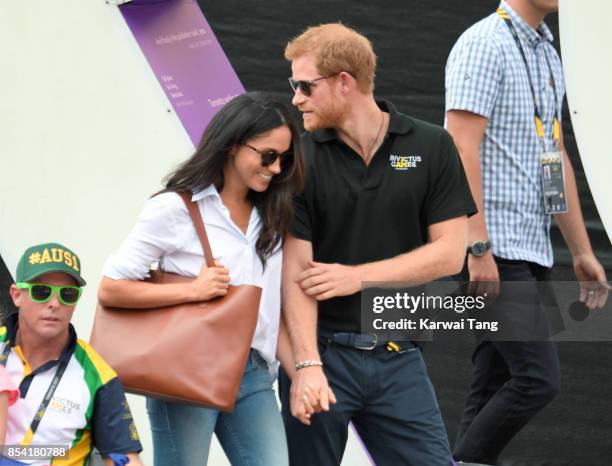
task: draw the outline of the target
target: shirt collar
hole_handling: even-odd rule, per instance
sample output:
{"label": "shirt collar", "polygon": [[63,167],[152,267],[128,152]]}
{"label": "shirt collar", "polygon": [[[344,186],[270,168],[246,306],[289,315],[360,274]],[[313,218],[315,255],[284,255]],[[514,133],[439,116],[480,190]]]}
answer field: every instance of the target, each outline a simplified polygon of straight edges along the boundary
{"label": "shirt collar", "polygon": [[[378,100],[376,103],[380,109],[389,113],[390,119],[388,133],[394,133],[401,134],[411,132],[413,125],[409,118],[399,113],[393,104],[386,100]],[[339,138],[335,129],[331,128],[317,130],[311,133],[313,138],[316,142],[328,142]]]}
{"label": "shirt collar", "polygon": [[538,31],[534,30],[526,21],[503,0],[502,0],[499,6],[507,12],[511,19],[513,24],[517,30],[518,34],[532,47],[536,47],[541,42],[545,40],[552,43],[554,39],[554,36],[543,20],[538,27]]}
{"label": "shirt collar", "polygon": [[[232,220],[228,209],[224,204],[220,194],[214,184],[212,184],[206,188],[192,195],[192,202],[196,203],[203,199],[209,198],[209,201],[214,208],[207,210],[204,223],[207,225],[213,225],[234,232],[238,232],[242,235],[244,234],[235,225]],[[257,209],[252,210],[255,214],[255,218],[257,218]],[[250,223],[253,216],[249,220]]]}
{"label": "shirt collar", "polygon": [[[69,324],[69,337],[68,342],[59,358],[55,362],[67,360],[71,357],[74,352],[76,346],[77,338],[76,332],[72,324]],[[18,327],[18,312],[15,312],[6,319],[6,325],[8,334],[9,342],[12,348],[16,345],[16,339]],[[47,367],[46,363],[43,367]]]}
{"label": "shirt collar", "polygon": [[207,197],[211,196],[220,197],[220,196],[214,184],[211,184],[211,185],[204,189],[192,195],[191,201],[196,202]]}

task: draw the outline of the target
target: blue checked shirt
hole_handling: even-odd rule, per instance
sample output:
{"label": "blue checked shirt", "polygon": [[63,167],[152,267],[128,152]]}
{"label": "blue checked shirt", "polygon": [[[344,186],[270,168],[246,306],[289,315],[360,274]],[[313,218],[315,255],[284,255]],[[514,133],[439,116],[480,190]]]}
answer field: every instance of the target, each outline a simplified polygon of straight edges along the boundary
{"label": "blue checked shirt", "polygon": [[[526,69],[518,47],[506,23],[494,12],[465,31],[453,47],[446,66],[446,110],[464,110],[486,117],[488,122],[480,149],[485,219],[494,255],[508,259],[530,261],[549,267],[554,263],[550,235],[551,217],[545,211],[540,174],[540,156],[544,149],[536,134],[533,101]],[[542,22],[537,33],[514,11],[503,0],[500,5],[509,15],[521,40],[533,79],[540,112],[544,124],[546,150],[556,149],[552,134],[555,105],[560,119],[562,102],[565,91],[561,62],[552,44],[553,37],[548,27]],[[550,62],[557,90],[557,103],[555,99],[546,56]]]}

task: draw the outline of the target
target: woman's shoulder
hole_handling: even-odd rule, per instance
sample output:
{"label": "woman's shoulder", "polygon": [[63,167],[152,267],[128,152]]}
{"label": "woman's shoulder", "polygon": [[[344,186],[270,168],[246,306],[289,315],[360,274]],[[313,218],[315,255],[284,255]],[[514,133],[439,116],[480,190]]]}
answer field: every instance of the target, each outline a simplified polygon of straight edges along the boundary
{"label": "woman's shoulder", "polygon": [[187,214],[187,209],[182,199],[178,193],[174,192],[161,192],[163,193],[156,194],[146,200],[141,216],[150,216],[158,218],[163,218],[172,217],[176,218]]}
{"label": "woman's shoulder", "polygon": [[186,207],[178,194],[173,192],[164,192],[153,196],[146,200],[138,216],[137,225],[146,232],[158,235],[164,232],[168,234],[179,234],[178,229],[184,225],[189,217]]}
{"label": "woman's shoulder", "polygon": [[145,205],[152,205],[157,207],[161,207],[181,209],[182,208],[186,210],[184,203],[179,193],[172,191],[165,191],[152,196],[146,201]]}

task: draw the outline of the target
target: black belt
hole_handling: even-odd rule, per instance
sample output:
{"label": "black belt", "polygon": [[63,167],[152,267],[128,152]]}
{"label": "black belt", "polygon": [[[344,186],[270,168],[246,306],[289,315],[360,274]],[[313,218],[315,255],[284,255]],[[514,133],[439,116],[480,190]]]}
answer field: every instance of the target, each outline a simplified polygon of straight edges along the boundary
{"label": "black belt", "polygon": [[381,339],[375,334],[364,334],[345,332],[336,332],[328,329],[318,328],[318,335],[329,343],[334,343],[340,345],[362,350],[369,351],[382,346],[386,346],[389,351],[400,351],[406,347],[412,347],[415,345],[409,340],[396,340],[392,341]]}

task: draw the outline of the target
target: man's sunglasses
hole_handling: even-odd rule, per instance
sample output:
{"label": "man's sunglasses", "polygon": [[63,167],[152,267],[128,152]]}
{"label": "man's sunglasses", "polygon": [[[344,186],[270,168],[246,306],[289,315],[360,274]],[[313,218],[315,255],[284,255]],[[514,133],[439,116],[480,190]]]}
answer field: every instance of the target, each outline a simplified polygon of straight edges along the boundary
{"label": "man's sunglasses", "polygon": [[311,96],[313,84],[318,81],[336,76],[338,73],[332,75],[324,76],[310,80],[294,80],[292,77],[288,78],[291,87],[294,93],[299,89],[304,95],[308,97]]}
{"label": "man's sunglasses", "polygon": [[30,299],[35,302],[40,303],[48,302],[51,298],[53,293],[56,293],[61,303],[65,305],[72,305],[76,304],[80,297],[82,292],[82,288],[77,286],[57,286],[40,283],[17,282],[16,286],[21,289],[28,289]]}
{"label": "man's sunglasses", "polygon": [[267,167],[273,164],[280,156],[281,160],[281,168],[284,169],[292,162],[293,157],[293,153],[289,151],[284,153],[280,153],[272,149],[268,149],[260,150],[248,144],[242,144],[249,148],[258,153],[261,157],[261,163],[263,167]]}

